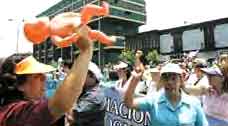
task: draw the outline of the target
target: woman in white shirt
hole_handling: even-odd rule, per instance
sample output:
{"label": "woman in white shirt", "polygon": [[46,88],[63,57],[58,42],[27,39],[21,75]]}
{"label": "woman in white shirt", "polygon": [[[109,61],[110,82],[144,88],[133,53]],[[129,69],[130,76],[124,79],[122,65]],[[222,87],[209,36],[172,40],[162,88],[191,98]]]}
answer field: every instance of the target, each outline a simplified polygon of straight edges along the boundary
{"label": "woman in white shirt", "polygon": [[220,68],[216,67],[210,68],[203,68],[202,70],[208,77],[211,88],[208,93],[208,95],[206,95],[203,101],[203,106],[204,110],[207,115],[209,123],[212,126],[228,126],[228,109],[227,111],[228,105],[228,81],[227,77],[228,73],[228,64],[223,64]]}

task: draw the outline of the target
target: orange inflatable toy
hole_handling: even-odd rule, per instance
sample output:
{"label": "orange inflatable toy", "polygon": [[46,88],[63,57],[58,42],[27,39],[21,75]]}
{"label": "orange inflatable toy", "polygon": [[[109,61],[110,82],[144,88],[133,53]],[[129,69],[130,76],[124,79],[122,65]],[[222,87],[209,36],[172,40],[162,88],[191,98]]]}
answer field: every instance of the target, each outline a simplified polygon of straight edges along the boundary
{"label": "orange inflatable toy", "polygon": [[35,44],[39,44],[46,40],[50,35],[49,22],[49,18],[47,17],[42,17],[42,18],[30,20],[29,22],[26,21],[24,25],[24,31],[26,38]]}
{"label": "orange inflatable toy", "polygon": [[51,39],[56,46],[61,47],[67,47],[71,45],[72,43],[76,43],[80,36],[78,33],[80,30],[81,26],[85,26],[89,28],[89,37],[94,41],[98,41],[106,45],[112,45],[115,40],[115,37],[110,37],[105,34],[102,32],[95,30],[90,29],[87,25],[90,20],[93,16],[107,16],[109,13],[109,4],[106,2],[102,0],[102,5],[100,6],[89,4],[84,7],[81,11],[80,13],[71,12],[67,12],[56,15],[53,19],[49,20],[47,17],[36,19],[38,20],[33,21],[29,21],[25,22],[24,26],[24,30],[26,38],[35,44],[39,44],[43,42],[49,37],[51,37]]}

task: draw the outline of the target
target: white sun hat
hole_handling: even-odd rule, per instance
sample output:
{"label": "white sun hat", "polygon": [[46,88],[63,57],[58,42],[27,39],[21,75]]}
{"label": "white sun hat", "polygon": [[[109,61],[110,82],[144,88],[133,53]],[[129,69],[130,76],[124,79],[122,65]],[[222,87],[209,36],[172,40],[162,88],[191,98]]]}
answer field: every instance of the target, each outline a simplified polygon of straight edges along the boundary
{"label": "white sun hat", "polygon": [[167,73],[173,73],[182,74],[183,72],[183,71],[179,65],[177,64],[171,63],[169,63],[167,64],[161,68],[160,74]]}
{"label": "white sun hat", "polygon": [[103,77],[102,73],[100,69],[95,63],[91,62],[89,64],[88,70],[90,71],[96,76],[97,80],[101,80]]}
{"label": "white sun hat", "polygon": [[118,64],[113,66],[114,70],[116,70],[126,68],[128,67],[128,64],[122,61],[121,60]]}

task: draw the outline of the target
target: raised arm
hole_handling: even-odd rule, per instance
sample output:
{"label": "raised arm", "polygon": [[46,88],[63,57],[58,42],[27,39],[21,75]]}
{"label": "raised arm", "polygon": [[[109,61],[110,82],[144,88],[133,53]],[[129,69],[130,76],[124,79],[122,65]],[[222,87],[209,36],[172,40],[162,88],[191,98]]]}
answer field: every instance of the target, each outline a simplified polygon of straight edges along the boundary
{"label": "raised arm", "polygon": [[57,90],[54,96],[50,99],[48,104],[50,109],[51,114],[57,119],[58,118],[66,112],[68,112],[74,103],[78,98],[81,93],[87,74],[88,70],[88,66],[90,59],[91,61],[93,51],[93,47],[92,42],[88,38],[88,28],[86,27],[82,27],[80,30],[79,34],[81,35],[80,39],[77,43],[77,45],[80,49],[80,53],[76,60],[75,60],[71,70],[70,72],[63,82]]}
{"label": "raised arm", "polygon": [[124,101],[127,106],[131,108],[137,108],[137,98],[135,98],[133,97],[135,90],[136,87],[140,80],[143,73],[142,71],[134,71],[133,70],[132,75],[128,80],[126,85],[128,85],[128,86],[124,95]]}

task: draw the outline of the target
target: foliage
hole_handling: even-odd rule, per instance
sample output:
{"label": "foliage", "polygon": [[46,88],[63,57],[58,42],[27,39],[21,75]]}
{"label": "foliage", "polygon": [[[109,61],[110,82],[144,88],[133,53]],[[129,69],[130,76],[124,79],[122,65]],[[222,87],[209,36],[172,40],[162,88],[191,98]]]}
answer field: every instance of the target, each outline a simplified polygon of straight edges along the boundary
{"label": "foliage", "polygon": [[119,59],[123,61],[127,62],[131,64],[133,64],[135,59],[134,51],[133,51],[129,49],[124,49],[126,50],[122,50],[121,54],[119,55]]}
{"label": "foliage", "polygon": [[149,51],[146,57],[146,58],[150,63],[152,65],[157,65],[159,62],[159,58],[160,58],[158,53],[156,49],[155,51],[154,49],[150,51]]}

